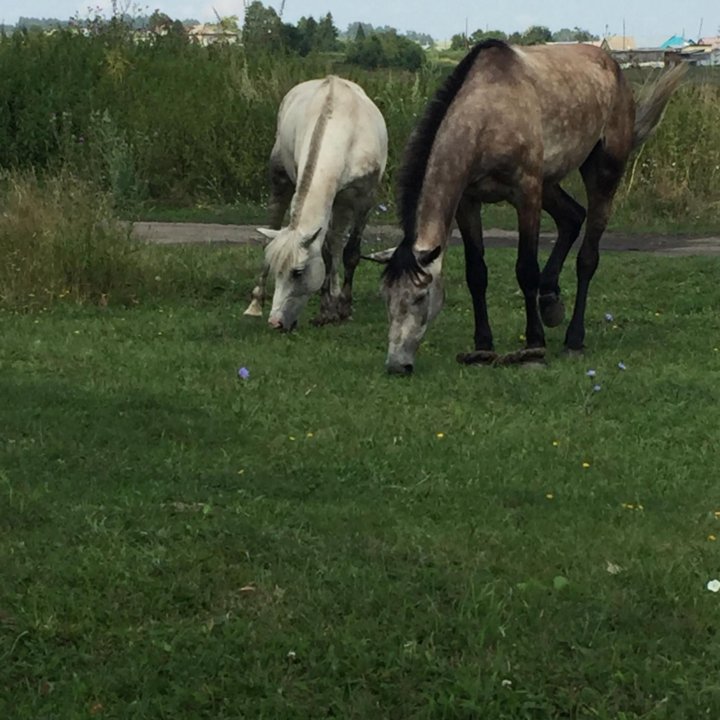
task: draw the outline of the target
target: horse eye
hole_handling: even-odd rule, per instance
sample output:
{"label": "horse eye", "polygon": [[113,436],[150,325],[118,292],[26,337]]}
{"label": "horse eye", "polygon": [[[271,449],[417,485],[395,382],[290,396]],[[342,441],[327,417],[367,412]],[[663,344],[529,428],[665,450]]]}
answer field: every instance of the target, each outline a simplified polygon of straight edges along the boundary
{"label": "horse eye", "polygon": [[303,273],[303,269],[299,268],[295,268],[291,270],[291,277],[294,279],[298,279],[302,277]]}

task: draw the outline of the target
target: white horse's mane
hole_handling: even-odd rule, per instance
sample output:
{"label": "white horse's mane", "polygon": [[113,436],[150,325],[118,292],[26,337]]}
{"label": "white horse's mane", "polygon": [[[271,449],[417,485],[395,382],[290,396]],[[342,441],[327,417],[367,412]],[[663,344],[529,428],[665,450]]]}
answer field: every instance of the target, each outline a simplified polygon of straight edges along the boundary
{"label": "white horse's mane", "polygon": [[294,268],[302,267],[308,259],[309,254],[307,249],[302,245],[303,237],[299,232],[287,229],[279,234],[266,246],[265,253],[266,262],[273,273],[283,273],[288,272]]}

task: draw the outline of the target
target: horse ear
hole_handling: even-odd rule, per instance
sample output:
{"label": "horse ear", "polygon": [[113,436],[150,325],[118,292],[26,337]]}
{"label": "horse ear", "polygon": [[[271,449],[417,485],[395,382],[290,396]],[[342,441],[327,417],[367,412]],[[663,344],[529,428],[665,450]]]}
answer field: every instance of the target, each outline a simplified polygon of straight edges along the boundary
{"label": "horse ear", "polygon": [[421,252],[418,257],[418,261],[421,266],[425,267],[431,264],[438,258],[442,251],[442,246],[438,245],[434,249],[426,251]]}
{"label": "horse ear", "polygon": [[269,240],[273,240],[281,231],[273,229],[267,228],[255,228],[259,233]]}
{"label": "horse ear", "polygon": [[322,230],[322,225],[315,233],[308,237],[303,239],[301,242],[302,247],[305,249],[309,249],[309,248],[317,238]]}
{"label": "horse ear", "polygon": [[369,255],[361,255],[361,259],[367,260],[375,262],[382,264],[387,264],[394,253],[397,247],[392,247],[387,249],[368,254]]}

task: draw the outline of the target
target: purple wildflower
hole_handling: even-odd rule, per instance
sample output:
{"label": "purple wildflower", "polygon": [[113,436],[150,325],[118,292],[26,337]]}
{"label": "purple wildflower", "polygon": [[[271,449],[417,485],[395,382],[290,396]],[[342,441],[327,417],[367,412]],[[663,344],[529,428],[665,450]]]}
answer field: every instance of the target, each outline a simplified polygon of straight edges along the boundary
{"label": "purple wildflower", "polygon": [[237,373],[239,378],[243,380],[247,380],[250,376],[250,372],[247,368],[243,366],[238,369]]}

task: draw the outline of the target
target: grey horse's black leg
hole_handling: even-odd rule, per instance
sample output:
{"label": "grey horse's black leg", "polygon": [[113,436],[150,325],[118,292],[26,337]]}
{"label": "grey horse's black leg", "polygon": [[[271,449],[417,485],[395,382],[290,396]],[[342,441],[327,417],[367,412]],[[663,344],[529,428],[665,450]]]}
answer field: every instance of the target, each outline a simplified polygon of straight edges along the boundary
{"label": "grey horse's black leg", "polygon": [[488,280],[487,266],[484,257],[484,248],[481,211],[481,203],[466,193],[461,200],[456,211],[456,220],[463,240],[465,256],[465,271],[466,283],[472,299],[474,315],[474,352],[458,354],[457,361],[463,364],[492,364],[498,357],[494,351],[493,338],[487,310],[486,295]]}
{"label": "grey horse's black leg", "polygon": [[586,215],[585,209],[561,188],[559,184],[547,185],[543,188],[543,209],[551,215],[558,229],[558,237],[540,277],[539,298],[539,306],[542,319],[546,327],[556,327],[563,321],[565,313],[559,285],[559,278],[563,265],[572,246],[579,234]]}
{"label": "grey horse's black leg", "polygon": [[613,157],[599,143],[580,169],[588,194],[588,213],[584,239],[579,251],[576,264],[577,288],[573,314],[566,333],[565,342],[566,351],[579,353],[584,348],[585,328],[584,321],[589,285],[599,263],[599,243],[608,221],[614,195],[621,179],[625,162]]}

